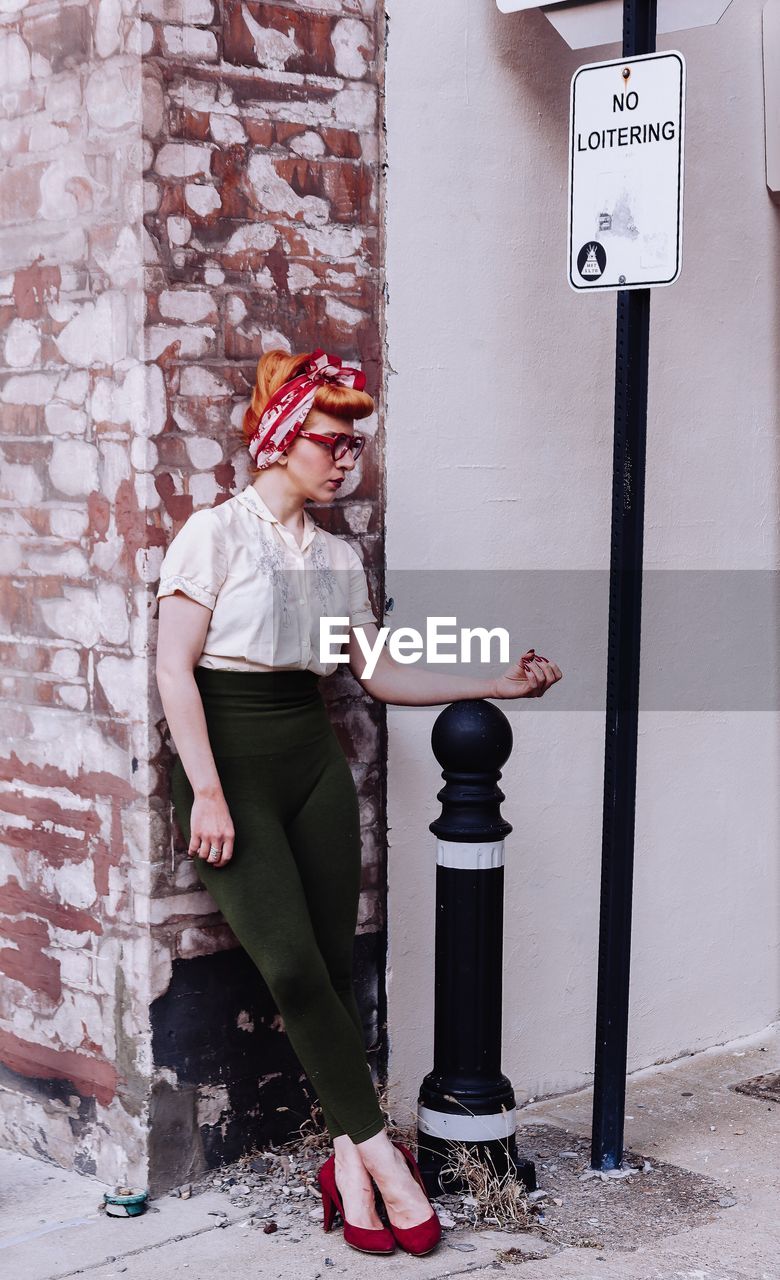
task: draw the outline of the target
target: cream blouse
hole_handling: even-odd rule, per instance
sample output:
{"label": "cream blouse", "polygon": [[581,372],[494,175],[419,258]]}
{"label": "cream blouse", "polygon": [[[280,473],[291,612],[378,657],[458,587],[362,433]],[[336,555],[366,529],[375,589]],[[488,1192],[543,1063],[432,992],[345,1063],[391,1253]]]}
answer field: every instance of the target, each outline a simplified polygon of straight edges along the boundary
{"label": "cream blouse", "polygon": [[368,595],[366,577],[360,557],[348,542],[318,526],[305,509],[302,543],[274,516],[250,482],[244,490],[218,506],[193,512],[169,544],[161,565],[157,598],[180,591],[213,611],[197,666],[239,670],[305,669],[324,676],[336,671],[337,662],[320,662],[320,616],[348,617],[350,621],[333,627],[334,634],[376,620]]}

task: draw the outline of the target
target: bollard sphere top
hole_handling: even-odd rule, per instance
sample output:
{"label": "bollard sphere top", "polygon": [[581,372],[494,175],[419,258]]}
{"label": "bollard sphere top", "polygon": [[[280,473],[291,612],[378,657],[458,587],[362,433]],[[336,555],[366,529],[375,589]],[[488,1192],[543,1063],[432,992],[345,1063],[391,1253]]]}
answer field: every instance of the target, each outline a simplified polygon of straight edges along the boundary
{"label": "bollard sphere top", "polygon": [[513,739],[511,724],[502,711],[492,703],[482,698],[451,703],[440,713],[433,725],[431,736],[432,751],[444,772],[475,773],[499,772],[511,754]]}

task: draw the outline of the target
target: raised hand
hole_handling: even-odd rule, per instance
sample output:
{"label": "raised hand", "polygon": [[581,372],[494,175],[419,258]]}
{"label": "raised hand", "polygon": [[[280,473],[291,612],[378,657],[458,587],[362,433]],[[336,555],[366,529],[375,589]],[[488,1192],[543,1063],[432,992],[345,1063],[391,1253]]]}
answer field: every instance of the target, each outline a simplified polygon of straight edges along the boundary
{"label": "raised hand", "polygon": [[536,655],[532,647],[520,659],[507,669],[497,678],[492,696],[498,699],[532,697],[541,697],[550,686],[562,678],[562,673],[557,664],[540,655]]}

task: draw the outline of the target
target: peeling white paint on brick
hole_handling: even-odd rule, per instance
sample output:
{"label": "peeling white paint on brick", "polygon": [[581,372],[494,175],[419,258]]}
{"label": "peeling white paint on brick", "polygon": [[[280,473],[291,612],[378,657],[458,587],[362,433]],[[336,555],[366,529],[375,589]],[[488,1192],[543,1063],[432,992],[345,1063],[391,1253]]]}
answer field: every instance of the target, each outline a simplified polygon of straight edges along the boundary
{"label": "peeling white paint on brick", "polygon": [[0,35],[0,89],[12,88],[26,85],[30,78],[31,71],[30,52],[26,43],[17,32],[12,31]]}
{"label": "peeling white paint on brick", "polygon": [[329,296],[326,300],[326,314],[332,319],[350,329],[360,323],[364,318],[364,314],[356,309]]}
{"label": "peeling white paint on brick", "polygon": [[238,295],[230,295],[227,300],[226,307],[227,318],[230,324],[235,327],[238,326],[247,314],[247,308],[243,299]]}
{"label": "peeling white paint on brick", "polygon": [[140,581],[150,584],[158,580],[160,568],[165,551],[165,547],[157,546],[138,548],[135,558],[136,573]]}
{"label": "peeling white paint on brick", "polygon": [[289,337],[277,330],[271,329],[262,329],[261,333],[262,351],[265,352],[277,348],[281,348],[291,354],[291,347]]}
{"label": "peeling white paint on brick", "polygon": [[56,387],[56,392],[58,399],[66,401],[74,406],[83,405],[89,387],[89,376],[87,370],[75,370],[60,377]]}
{"label": "peeling white paint on brick", "polygon": [[[73,639],[85,647],[92,647],[100,637],[99,607],[94,593],[90,590],[63,584],[63,594],[61,598],[39,598],[36,603],[45,625],[52,634],[63,639]],[[36,727],[41,729],[50,722],[43,720],[37,712]],[[83,733],[83,727],[80,720],[77,725],[72,726],[74,732]],[[35,753],[30,753],[29,760],[36,760]],[[64,723],[59,732],[65,732]],[[66,744],[72,748],[73,742]],[[98,735],[101,742],[102,736]]]}
{"label": "peeling white paint on brick", "polygon": [[325,144],[320,134],[312,131],[308,131],[290,140],[289,149],[296,154],[306,158],[317,158],[323,155],[326,149]]}
{"label": "peeling white paint on brick", "polygon": [[13,851],[7,846],[0,843],[0,884],[4,884],[13,876],[23,883],[24,879]]}
{"label": "peeling white paint on brick", "polygon": [[88,694],[86,688],[80,685],[59,685],[57,689],[58,696],[64,705],[75,710],[82,711],[85,709],[88,703]]}
{"label": "peeling white paint on brick", "polygon": [[165,115],[165,101],[162,85],[157,75],[151,68],[149,72],[143,76],[143,114],[142,121],[145,138],[157,138],[163,130]]}
{"label": "peeling white paint on brick", "polygon": [[[222,924],[208,929],[192,926],[182,929],[178,936],[177,945],[177,953],[182,959],[223,951],[231,942],[234,947],[236,943],[229,926]],[[186,870],[190,879],[198,876],[185,854],[180,860],[180,867]]]}
{"label": "peeling white paint on brick", "polygon": [[247,135],[241,123],[231,115],[224,112],[211,112],[209,121],[210,132],[213,140],[221,146],[227,146],[246,143]]}
{"label": "peeling white paint on brick", "polygon": [[127,355],[127,302],[124,294],[113,291],[106,291],[98,296],[95,302],[85,302],[79,311],[54,340],[63,359],[72,364],[82,366],[107,365],[112,366]]}
{"label": "peeling white paint on brick", "polygon": [[151,961],[149,977],[149,992],[151,1000],[157,999],[168,990],[172,976],[173,958],[168,941],[164,940],[152,940]]}
{"label": "peeling white paint on brick", "polygon": [[212,474],[206,472],[192,475],[189,480],[189,489],[196,507],[213,506],[220,490],[218,482]]}
{"label": "peeling white paint on brick", "polygon": [[180,395],[187,397],[198,397],[221,398],[232,395],[232,389],[220,378],[207,368],[196,366],[189,366],[182,370],[180,385]]}
{"label": "peeling white paint on brick", "polygon": [[326,13],[340,13],[346,6],[342,0],[297,0],[298,6],[302,8],[314,9]]}
{"label": "peeling white paint on brick", "polygon": [[202,437],[194,437],[186,441],[187,452],[193,466],[200,471],[216,466],[223,459],[223,449],[218,441]]}
{"label": "peeling white paint on brick", "polygon": [[[222,200],[217,187],[204,183],[186,183],[184,189],[185,200],[194,213],[201,217],[205,217],[221,207]],[[207,279],[207,284],[212,282]]]}
{"label": "peeling white paint on brick", "polygon": [[185,245],[189,240],[192,233],[192,226],[190,220],[184,216],[172,215],[166,219],[166,227],[168,238],[171,244],[178,245]]}
{"label": "peeling white paint on brick", "polygon": [[143,209],[144,213],[148,213],[156,211],[159,207],[162,195],[162,191],[160,186],[152,181],[144,181],[143,204]]}
{"label": "peeling white paint on brick", "polygon": [[63,551],[32,551],[27,554],[26,560],[28,568],[35,574],[54,578],[73,579],[80,580],[85,576],[88,570],[88,563],[84,553],[74,548],[70,548]]}
{"label": "peeling white paint on brick", "polygon": [[127,596],[125,588],[118,583],[102,582],[97,585],[97,591],[101,621],[100,626],[102,638],[108,643],[117,645],[126,644],[128,638],[129,624],[127,613]]}
{"label": "peeling white paint on brick", "polygon": [[282,213],[293,219],[301,211],[305,222],[311,225],[323,224],[329,219],[329,207],[327,201],[315,196],[299,197],[292,188],[276,171],[272,158],[263,152],[252,151],[247,167],[247,177],[261,206],[269,212]]}
{"label": "peeling white paint on brick", "polygon": [[133,419],[135,430],[141,434],[153,436],[158,434],[163,430],[167,414],[167,403],[162,371],[156,364],[148,366],[139,366],[128,374],[122,392],[132,389],[136,394],[140,394],[144,412]]}
{"label": "peeling white paint on brick", "polygon": [[88,421],[86,412],[52,399],[45,407],[44,416],[47,429],[51,435],[62,436],[84,436]]}
{"label": "peeling white paint on brick", "polygon": [[338,94],[334,100],[334,117],[340,125],[359,130],[368,130],[375,124],[377,110],[377,92],[374,85],[361,83],[351,85]]}
{"label": "peeling white paint on brick", "polygon": [[120,24],[122,10],[120,0],[99,0],[95,26],[95,47],[99,57],[108,58],[119,48],[121,35]]}
{"label": "peeling white paint on brick", "polygon": [[199,1126],[206,1125],[212,1126],[217,1124],[223,1115],[231,1109],[229,1092],[226,1086],[220,1085],[202,1086],[198,1089],[197,1102],[197,1122]]}
{"label": "peeling white paint on brick", "polygon": [[55,536],[70,540],[77,540],[86,533],[89,527],[89,512],[83,507],[69,506],[59,503],[50,510],[50,522],[51,532]]}
{"label": "peeling white paint on brick", "polygon": [[4,458],[0,458],[0,498],[17,503],[21,506],[29,506],[37,504],[42,498],[42,487],[34,466],[26,464],[15,464],[7,462]]}
{"label": "peeling white paint on brick", "polygon": [[81,106],[82,96],[80,79],[75,73],[59,74],[55,79],[49,81],[45,88],[45,109],[48,116],[52,121],[66,123],[72,119],[78,112]]}
{"label": "peeling white paint on brick", "polygon": [[4,384],[0,396],[3,402],[11,404],[30,405],[39,405],[46,404],[53,394],[57,379],[57,375],[50,373],[31,373],[10,376]]}
{"label": "peeling white paint on brick", "polygon": [[364,533],[368,530],[373,512],[373,506],[369,503],[350,503],[345,507],[346,520],[351,532],[355,534]]}
{"label": "peeling white paint on brick", "polygon": [[102,495],[111,501],[116,499],[120,485],[131,477],[131,468],[127,449],[124,443],[120,444],[109,440],[103,440],[99,447],[100,462],[99,467],[99,489]]}
{"label": "peeling white paint on brick", "polygon": [[213,32],[184,26],[163,26],[162,31],[162,40],[165,53],[174,57],[181,56],[190,57],[199,61],[212,61],[218,57],[218,49],[216,37]]}
{"label": "peeling white paint on brick", "polygon": [[94,70],[88,77],[85,92],[85,102],[91,121],[105,130],[120,130],[132,125],[136,126],[140,116],[140,77],[133,74],[132,69],[124,66],[116,58]]}
{"label": "peeling white paint on brick", "polygon": [[310,287],[318,283],[318,275],[304,264],[294,262],[288,265],[287,281],[289,289],[291,293],[295,293]]}
{"label": "peeling white paint on brick", "polygon": [[140,289],[140,242],[130,227],[123,227],[119,233],[116,244],[111,253],[107,254],[103,253],[99,246],[95,246],[95,260],[108,276],[110,284],[116,288],[121,287],[135,281]]}
{"label": "peeling white paint on brick", "polygon": [[84,441],[67,439],[56,439],[53,444],[47,469],[51,482],[57,490],[70,496],[87,496],[98,487],[98,452],[95,446]]}
{"label": "peeling white paint on brick", "polygon": [[269,223],[259,222],[257,223],[249,223],[237,229],[230,237],[225,246],[225,255],[229,256],[244,249],[256,249],[262,251],[270,250],[277,242],[277,230]]}
{"label": "peeling white paint on brick", "polygon": [[213,295],[206,291],[188,288],[163,290],[159,295],[158,302],[160,313],[167,318],[181,320],[197,324],[208,317],[214,317],[216,310]]}
{"label": "peeling white paint on brick", "polygon": [[288,61],[300,54],[301,50],[295,38],[294,27],[290,27],[287,33],[268,27],[264,27],[255,20],[246,4],[242,4],[242,18],[251,36],[258,61],[263,67],[273,71],[283,71]]}
{"label": "peeling white paint on brick", "polygon": [[217,910],[213,900],[205,890],[201,889],[189,893],[173,895],[156,899],[150,903],[150,919],[152,924],[162,924],[178,918],[189,918],[209,915]]}
{"label": "peeling white paint on brick", "polygon": [[[0,572],[7,576],[13,574],[23,566],[24,557],[22,548],[16,539],[3,537],[0,541]],[[13,682],[9,677],[4,683],[9,690],[13,688]]]}
{"label": "peeling white paint on brick", "polygon": [[171,84],[168,94],[170,102],[181,107],[200,112],[209,112],[217,101],[217,87],[213,82],[205,80],[193,80],[184,78]]}
{"label": "peeling white paint on brick", "polygon": [[186,23],[196,25],[207,25],[213,22],[215,17],[212,0],[142,0],[140,10],[143,16],[173,23]]}
{"label": "peeling white paint on brick", "polygon": [[140,658],[125,658],[107,654],[96,663],[96,676],[112,709],[117,715],[132,717],[142,715],[145,702],[146,676],[147,672],[146,663]]}
{"label": "peeling white paint on brick", "polygon": [[103,203],[108,194],[107,188],[96,182],[83,154],[75,147],[61,148],[57,159],[47,164],[40,178],[40,199],[39,217],[56,222],[75,218],[92,211]]}
{"label": "peeling white paint on brick", "polygon": [[317,229],[305,227],[298,223],[295,230],[306,242],[311,256],[321,258],[348,259],[362,250],[363,242],[363,234],[359,228],[331,225]]}
{"label": "peeling white paint on brick", "polygon": [[162,176],[184,177],[202,174],[206,176],[210,174],[213,147],[187,142],[169,142],[161,147],[154,161],[154,170]]}
{"label": "peeling white paint on brick", "polygon": [[16,368],[28,367],[37,361],[40,351],[40,337],[37,326],[33,321],[15,318],[8,327],[5,342],[5,359],[7,364]]}
{"label": "peeling white paint on brick", "polygon": [[370,51],[372,40],[366,24],[353,18],[343,18],[335,24],[331,36],[331,41],[334,50],[336,71],[341,75],[348,78],[360,78],[365,75],[368,69],[368,60],[364,51]]}
{"label": "peeling white paint on brick", "polygon": [[124,549],[124,539],[119,536],[110,528],[104,539],[93,546],[91,560],[93,567],[104,572],[111,572],[120,563]]}
{"label": "peeling white paint on brick", "polygon": [[161,504],[161,498],[156,488],[154,475],[146,473],[134,475],[134,488],[138,505],[141,510],[157,510]]}
{"label": "peeling white paint on brick", "polygon": [[131,443],[130,456],[132,467],[139,471],[151,471],[157,466],[159,458],[157,447],[153,441],[145,437],[136,436]]}
{"label": "peeling white paint on brick", "polygon": [[73,648],[55,650],[49,663],[52,672],[64,677],[74,677],[78,674],[79,668],[79,659],[78,652]]}

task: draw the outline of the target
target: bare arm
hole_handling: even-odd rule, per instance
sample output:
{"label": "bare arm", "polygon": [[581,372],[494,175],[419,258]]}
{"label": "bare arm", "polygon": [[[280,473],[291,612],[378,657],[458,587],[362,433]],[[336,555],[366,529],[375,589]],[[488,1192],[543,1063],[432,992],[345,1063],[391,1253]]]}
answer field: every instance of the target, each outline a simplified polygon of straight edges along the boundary
{"label": "bare arm", "polygon": [[180,593],[159,599],[159,617],[156,668],[156,678],[168,726],[195,796],[191,817],[191,837],[188,853],[206,858],[212,843],[223,849],[219,861],[210,860],[210,865],[221,866],[232,857],[234,832],[209,740],[203,704],[192,670],[202,651],[211,614],[207,607]]}
{"label": "bare arm", "polygon": [[[385,647],[381,649],[374,671],[370,677],[363,676],[366,660],[352,627],[349,633],[349,667],[355,678],[374,699],[388,704],[417,706],[443,704],[464,699],[541,697],[550,685],[562,678],[562,672],[556,664],[529,651],[500,676],[467,676],[434,672],[416,666],[397,663]],[[368,646],[375,646],[379,631],[374,623],[361,625]]]}

